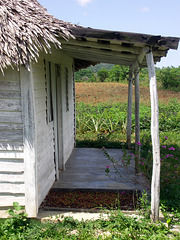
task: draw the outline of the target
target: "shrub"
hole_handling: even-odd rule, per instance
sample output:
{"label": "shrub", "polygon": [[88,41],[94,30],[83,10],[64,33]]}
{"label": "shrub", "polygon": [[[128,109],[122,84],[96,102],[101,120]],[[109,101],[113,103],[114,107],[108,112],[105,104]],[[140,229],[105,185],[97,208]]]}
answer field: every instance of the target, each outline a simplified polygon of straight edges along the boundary
{"label": "shrub", "polygon": [[166,89],[172,87],[178,88],[180,85],[180,66],[176,68],[174,67],[170,67],[164,68],[164,67],[157,72],[157,79],[162,82],[163,89],[164,88]]}

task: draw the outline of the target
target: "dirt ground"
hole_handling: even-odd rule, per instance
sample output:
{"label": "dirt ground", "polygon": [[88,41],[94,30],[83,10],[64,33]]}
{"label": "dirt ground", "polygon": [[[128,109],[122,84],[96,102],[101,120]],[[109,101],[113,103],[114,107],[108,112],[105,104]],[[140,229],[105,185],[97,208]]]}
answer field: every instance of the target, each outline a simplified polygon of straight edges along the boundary
{"label": "dirt ground", "polygon": [[[91,103],[95,104],[108,102],[110,103],[115,102],[113,103],[122,102],[127,102],[128,98],[128,84],[116,83],[76,83],[75,88],[76,86],[76,101],[78,102]],[[162,90],[158,90],[158,95],[160,104],[161,103],[167,103],[173,98],[178,99],[176,100],[180,101],[180,93],[171,91]],[[150,104],[150,92],[148,87],[140,86],[140,102],[146,104]],[[133,95],[133,100],[134,98],[134,93]]]}

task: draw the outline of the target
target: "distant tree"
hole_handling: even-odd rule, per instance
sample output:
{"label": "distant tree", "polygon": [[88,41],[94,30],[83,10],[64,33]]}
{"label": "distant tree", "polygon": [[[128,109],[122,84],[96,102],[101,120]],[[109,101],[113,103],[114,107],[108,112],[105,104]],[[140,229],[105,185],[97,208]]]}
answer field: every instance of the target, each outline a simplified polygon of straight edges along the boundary
{"label": "distant tree", "polygon": [[128,72],[129,74],[129,68],[125,66],[123,66],[115,65],[109,72],[109,77],[110,77],[112,81],[116,81],[117,82],[125,80],[127,77]]}
{"label": "distant tree", "polygon": [[99,64],[98,64],[94,66],[91,65],[91,66],[86,69],[93,71],[91,72],[96,73],[100,70],[103,69],[107,69],[108,70],[112,69],[112,67],[116,66],[113,64],[101,63]]}
{"label": "distant tree", "polygon": [[103,69],[99,70],[97,74],[101,82],[103,82],[107,79],[105,78],[108,78],[108,70],[106,69]]}
{"label": "distant tree", "polygon": [[168,88],[173,87],[178,88],[180,85],[180,66],[176,68],[174,67],[168,67],[164,68],[164,66],[162,69],[158,70],[157,74],[157,78],[160,82],[161,81],[163,88],[167,89]]}
{"label": "distant tree", "polygon": [[94,77],[94,73],[90,70],[86,69],[83,69],[79,70],[79,71],[75,73],[75,80],[76,82],[80,82],[84,80],[82,79],[86,79],[86,81],[87,81],[92,78]]}

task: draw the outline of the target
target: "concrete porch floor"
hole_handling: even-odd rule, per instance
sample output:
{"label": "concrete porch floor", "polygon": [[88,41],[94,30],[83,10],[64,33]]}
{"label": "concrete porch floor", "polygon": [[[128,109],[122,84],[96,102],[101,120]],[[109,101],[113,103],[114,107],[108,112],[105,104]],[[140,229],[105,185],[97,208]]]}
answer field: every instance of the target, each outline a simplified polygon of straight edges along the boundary
{"label": "concrete porch floor", "polygon": [[[64,189],[78,189],[107,190],[140,190],[147,189],[148,185],[146,179],[141,175],[135,175],[134,164],[134,160],[132,160],[131,165],[127,169],[121,166],[117,166],[121,174],[121,177],[118,177],[117,181],[114,181],[114,177],[116,176],[115,171],[111,163],[103,153],[102,149],[88,148],[75,148],[65,166],[65,171],[61,172],[59,180],[55,182],[52,188],[57,190],[59,189],[63,190]],[[123,153],[122,149],[108,149],[107,151],[110,156],[117,160],[122,160]],[[106,176],[105,173],[106,166],[110,166],[110,170],[112,179]]]}

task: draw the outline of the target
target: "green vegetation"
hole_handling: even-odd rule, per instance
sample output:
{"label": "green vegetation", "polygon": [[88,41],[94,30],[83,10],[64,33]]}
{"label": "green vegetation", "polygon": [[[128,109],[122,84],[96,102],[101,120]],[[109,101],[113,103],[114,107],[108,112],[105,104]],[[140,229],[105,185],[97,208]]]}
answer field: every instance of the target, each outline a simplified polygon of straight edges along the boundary
{"label": "green vegetation", "polygon": [[93,67],[92,66],[86,69],[79,70],[79,71],[75,73],[75,81],[77,82],[81,82],[85,81],[90,82],[105,82],[103,81],[110,82],[119,82],[126,81],[128,77],[129,69],[129,67],[116,65],[108,64],[100,64]]}
{"label": "green vegetation", "polygon": [[[126,129],[127,125],[126,121],[127,117],[127,104],[125,103],[103,104],[101,103],[97,105],[85,104],[82,102],[77,105],[77,117],[76,121],[77,127],[77,134],[81,134],[98,133],[108,134],[112,135],[115,131],[120,131],[121,135],[126,133]],[[168,105],[160,104],[159,109],[159,123],[161,132],[167,132],[169,131],[178,133],[180,128],[180,105],[174,98]],[[140,130],[145,130],[143,131],[150,132],[151,116],[151,109],[149,105],[145,105],[141,104],[140,107]],[[136,115],[132,114],[132,131],[134,131],[135,123],[135,116]],[[134,114],[134,108],[133,111]]]}
{"label": "green vegetation", "polygon": [[[129,67],[110,64],[99,64],[95,66],[90,66],[89,68],[85,69],[83,69],[75,73],[75,81],[78,82],[84,82],[82,81],[91,82],[127,82],[129,70]],[[176,68],[174,67],[168,67],[160,69],[161,68],[156,68],[158,87],[160,87],[164,89],[169,89],[169,88],[175,91],[180,91],[180,66]],[[140,84],[145,86],[149,85],[149,81],[148,72],[147,68],[144,68],[140,70]]]}
{"label": "green vegetation", "polygon": [[[103,218],[103,213],[99,220],[91,221],[93,220],[80,221],[76,220],[71,217],[62,217],[62,219],[49,220],[42,222],[32,219],[30,220],[26,217],[22,219],[19,217],[18,213],[10,218],[1,221],[0,230],[0,239],[4,240],[9,239],[15,240],[48,239],[65,239],[63,240],[72,239],[79,239],[83,240],[87,239],[92,240],[97,239],[95,240],[105,239],[109,240],[114,239],[155,239],[179,239],[180,235],[178,232],[173,232],[161,222],[155,224],[150,222],[148,219],[137,216],[132,216],[132,217],[124,215],[120,210],[115,210],[113,211],[106,211],[107,218]],[[15,219],[17,219],[18,225],[20,228],[15,227]],[[17,203],[15,203],[15,209],[17,209]],[[142,204],[145,201],[142,199]]]}
{"label": "green vegetation", "polygon": [[[63,217],[61,219],[42,221],[27,218],[27,214],[23,210],[18,203],[14,203],[14,209],[8,209],[10,217],[6,219],[0,219],[0,239],[4,240],[9,239],[15,240],[48,239],[82,239],[92,240],[99,239],[151,239],[155,240],[174,239],[180,239],[180,233],[176,231],[171,231],[172,224],[180,224],[180,173],[180,103],[173,98],[169,105],[160,104],[159,109],[160,136],[161,154],[161,210],[164,216],[164,222],[151,223],[149,218],[150,212],[149,199],[147,193],[143,193],[138,206],[140,216],[136,216],[130,217],[123,214],[119,209],[106,211],[108,218],[103,218],[103,214],[99,220],[92,221],[88,220],[77,221],[71,217]],[[82,103],[77,103],[77,117],[76,121],[77,125],[77,147],[87,147],[126,148],[127,114],[127,104],[123,103],[115,104],[110,103],[93,105]],[[140,118],[141,140],[139,144],[141,145],[141,160],[139,166],[148,179],[151,180],[152,162],[152,151],[150,127],[150,118],[151,114],[150,106],[141,104],[140,107]],[[128,74],[127,68],[111,65],[102,71],[105,65],[96,65],[96,72],[91,66],[87,72],[82,70],[75,76],[82,81],[100,81],[108,81],[108,78],[115,82],[122,81],[127,78]],[[171,87],[178,89],[179,69],[171,67],[166,75],[166,68],[157,71],[157,78],[162,87],[167,88]],[[135,117],[133,113],[132,118],[132,147],[131,156],[133,156],[135,147],[134,138]],[[147,68],[140,71],[140,78],[145,85],[148,81]],[[124,162],[126,167],[131,159],[125,153]],[[111,169],[107,168],[104,174],[109,174]]]}
{"label": "green vegetation", "polygon": [[[127,104],[102,104],[94,105],[79,103],[77,106],[77,147],[120,148],[125,148],[127,123],[126,120]],[[160,104],[159,111],[160,136],[161,150],[161,202],[168,211],[172,212],[177,211],[177,214],[180,210],[179,202],[180,198],[180,179],[179,175],[180,165],[179,158],[180,160],[180,103],[173,99],[168,105]],[[141,104],[140,109],[141,149],[141,155],[140,168],[151,182],[152,160],[152,150],[150,129],[151,119],[150,106]],[[134,135],[135,117],[133,113],[132,118],[132,154],[134,147]]]}
{"label": "green vegetation", "polygon": [[177,91],[180,91],[180,66],[176,68],[175,67],[171,67],[163,68],[158,71],[157,78],[160,82],[161,80],[162,86],[165,89],[171,88],[170,87]]}

